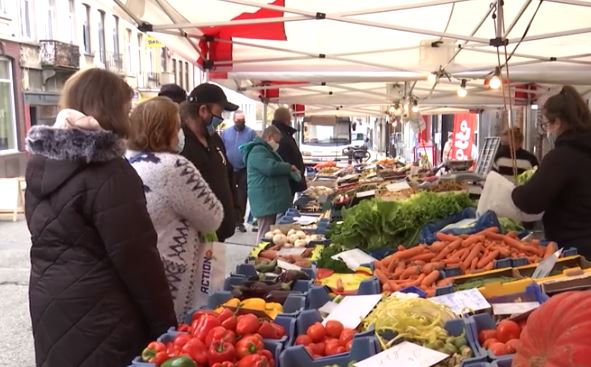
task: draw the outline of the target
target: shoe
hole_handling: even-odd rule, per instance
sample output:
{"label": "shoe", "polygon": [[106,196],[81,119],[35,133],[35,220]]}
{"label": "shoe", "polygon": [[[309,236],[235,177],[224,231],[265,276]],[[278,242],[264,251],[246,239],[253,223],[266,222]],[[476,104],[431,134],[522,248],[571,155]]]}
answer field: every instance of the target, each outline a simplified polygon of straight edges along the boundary
{"label": "shoe", "polygon": [[246,233],[247,231],[244,225],[245,224],[241,224],[237,225],[237,227],[238,231],[242,233]]}
{"label": "shoe", "polygon": [[258,232],[258,227],[257,226],[253,226],[252,228],[252,232]]}

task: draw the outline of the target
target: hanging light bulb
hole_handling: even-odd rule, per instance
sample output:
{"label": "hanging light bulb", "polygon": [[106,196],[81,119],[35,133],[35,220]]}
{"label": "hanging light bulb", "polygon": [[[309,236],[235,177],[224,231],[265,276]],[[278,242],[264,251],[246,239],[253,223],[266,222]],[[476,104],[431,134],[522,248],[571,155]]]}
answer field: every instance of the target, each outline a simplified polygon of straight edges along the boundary
{"label": "hanging light bulb", "polygon": [[396,109],[394,106],[395,105],[390,105],[388,109],[388,111],[390,114],[394,114]]}
{"label": "hanging light bulb", "polygon": [[431,84],[435,83],[437,79],[437,77],[436,73],[432,72],[430,73],[429,73],[427,77],[427,81]]}
{"label": "hanging light bulb", "polygon": [[490,79],[489,85],[491,89],[498,89],[501,87],[502,83],[500,76],[500,68],[498,67],[496,67],[494,76]]}
{"label": "hanging light bulb", "polygon": [[457,95],[462,98],[467,96],[468,92],[466,88],[467,79],[462,79],[461,82],[461,84],[457,91]]}
{"label": "hanging light bulb", "polygon": [[418,101],[416,99],[413,101],[413,105],[412,110],[414,113],[418,113],[419,111]]}

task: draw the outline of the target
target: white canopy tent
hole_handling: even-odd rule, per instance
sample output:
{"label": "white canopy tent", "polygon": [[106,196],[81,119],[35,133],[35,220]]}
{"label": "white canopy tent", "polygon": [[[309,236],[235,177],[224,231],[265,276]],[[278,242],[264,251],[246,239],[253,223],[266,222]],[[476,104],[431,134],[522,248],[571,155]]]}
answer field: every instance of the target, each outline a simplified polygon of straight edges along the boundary
{"label": "white canopy tent", "polygon": [[[417,102],[422,113],[434,113],[444,110],[468,108],[497,108],[510,101],[506,97],[525,91],[533,99],[557,84],[576,84],[583,93],[591,92],[591,0],[416,0],[374,0],[365,2],[351,0],[256,0],[114,0],[124,14],[176,52],[209,68],[213,80],[252,97],[275,103],[306,105],[306,113],[332,113],[380,115],[396,102]],[[501,70],[505,88],[491,89],[485,81],[494,75],[496,66]],[[466,82],[467,96],[461,99],[456,92],[462,80]],[[224,56],[214,52],[215,47],[227,47]]]}

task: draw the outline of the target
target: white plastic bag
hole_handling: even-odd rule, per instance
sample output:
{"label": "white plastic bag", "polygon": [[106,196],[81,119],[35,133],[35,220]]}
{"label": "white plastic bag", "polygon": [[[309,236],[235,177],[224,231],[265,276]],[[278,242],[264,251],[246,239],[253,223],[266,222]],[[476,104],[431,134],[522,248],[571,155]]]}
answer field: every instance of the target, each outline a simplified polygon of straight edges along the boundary
{"label": "white plastic bag", "polygon": [[193,306],[198,307],[207,305],[208,297],[214,292],[223,289],[225,272],[225,251],[226,247],[224,243],[214,241],[204,242],[199,245],[198,254],[199,270],[195,285]]}
{"label": "white plastic bag", "polygon": [[515,206],[511,197],[512,192],[515,187],[515,184],[496,172],[491,171],[487,176],[483,190],[478,203],[477,213],[479,216],[490,210],[494,211],[499,217],[506,217],[523,222],[534,222],[542,219],[543,213],[532,215],[524,213]]}

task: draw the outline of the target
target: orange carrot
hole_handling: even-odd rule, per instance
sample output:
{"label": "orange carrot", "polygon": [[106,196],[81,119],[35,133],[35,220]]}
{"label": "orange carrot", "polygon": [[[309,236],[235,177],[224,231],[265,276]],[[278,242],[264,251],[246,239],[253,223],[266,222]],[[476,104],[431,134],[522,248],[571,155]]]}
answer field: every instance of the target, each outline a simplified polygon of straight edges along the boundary
{"label": "orange carrot", "polygon": [[504,241],[505,236],[501,234],[496,233],[491,231],[492,232],[484,232],[485,237],[490,239],[494,241]]}
{"label": "orange carrot", "polygon": [[439,252],[439,254],[433,258],[433,261],[436,261],[441,260],[447,257],[450,253],[458,248],[461,244],[462,239],[458,239],[450,243]]}
{"label": "orange carrot", "polygon": [[394,278],[399,278],[405,269],[406,267],[406,263],[404,262],[400,262],[396,267],[395,271],[393,273]]}
{"label": "orange carrot", "polygon": [[482,249],[482,245],[483,244],[479,243],[475,245],[474,245],[471,250],[468,256],[463,260],[462,264],[465,269],[469,268],[474,259],[477,259],[479,253],[480,253]]}
{"label": "orange carrot", "polygon": [[477,243],[477,242],[481,242],[485,241],[485,236],[483,235],[473,235],[469,237],[469,238],[462,241],[462,247],[469,247]]}
{"label": "orange carrot", "polygon": [[390,256],[388,267],[387,266],[388,272],[392,273],[395,272],[395,268],[396,270],[399,265],[399,263],[398,261],[394,259]]}
{"label": "orange carrot", "polygon": [[443,287],[448,285],[453,284],[453,278],[449,277],[443,279],[436,283],[438,287]]}
{"label": "orange carrot", "polygon": [[467,248],[463,248],[458,250],[449,256],[448,257],[449,260],[460,261],[463,256],[467,256],[468,252],[469,254],[469,249]]}
{"label": "orange carrot", "polygon": [[433,264],[434,263],[427,263],[422,267],[422,271],[424,274],[428,274],[432,272],[435,268]]}
{"label": "orange carrot", "polygon": [[381,270],[379,269],[375,269],[373,273],[379,280],[382,284],[387,283],[389,280],[385,273]]}
{"label": "orange carrot", "polygon": [[515,239],[509,236],[505,235],[504,237],[503,235],[503,240],[507,245],[516,249],[522,252],[526,252],[531,250],[528,246],[524,245],[521,241]]}
{"label": "orange carrot", "polygon": [[400,288],[400,287],[396,281],[392,280],[391,279],[388,283],[389,286],[392,292],[398,291]]}
{"label": "orange carrot", "polygon": [[499,231],[500,230],[496,227],[489,227],[475,234],[478,235],[485,235],[491,233],[498,233]]}
{"label": "orange carrot", "polygon": [[421,273],[413,282],[408,285],[410,286],[420,286],[426,277],[426,275]]}
{"label": "orange carrot", "polygon": [[435,241],[430,247],[432,251],[437,252],[441,251],[446,245],[446,243],[441,241]]}
{"label": "orange carrot", "polygon": [[557,244],[554,242],[549,242],[546,247],[545,250],[543,257],[545,258],[551,255],[555,252],[557,251]]}
{"label": "orange carrot", "polygon": [[414,265],[416,266],[410,266],[404,270],[400,276],[400,278],[406,278],[410,277],[414,275],[415,276],[419,274],[420,273],[419,269],[420,270],[418,266]]}
{"label": "orange carrot", "polygon": [[393,290],[392,289],[389,283],[384,283],[382,287],[382,291],[385,292],[389,293]]}
{"label": "orange carrot", "polygon": [[478,258],[476,256],[472,261],[471,266],[470,264],[470,269],[473,270],[475,270],[477,266],[478,262]]}
{"label": "orange carrot", "polygon": [[380,261],[376,261],[375,263],[374,261],[374,266],[376,270],[383,270],[384,268],[384,264]]}
{"label": "orange carrot", "polygon": [[434,297],[435,295],[435,288],[430,288],[425,290],[423,291],[425,291],[428,298]]}
{"label": "orange carrot", "polygon": [[411,262],[415,265],[424,266],[422,265],[428,264],[425,261],[421,260],[411,260]]}
{"label": "orange carrot", "polygon": [[431,262],[431,263],[434,267],[434,269],[439,270],[440,270],[444,268],[445,268],[445,263],[443,262]]}
{"label": "orange carrot", "polygon": [[486,255],[480,258],[480,259],[477,264],[477,268],[483,268],[487,266],[490,263],[497,258],[499,254],[499,250],[494,250],[492,251],[491,251]]}
{"label": "orange carrot", "polygon": [[451,235],[440,232],[438,232],[437,234],[436,232],[436,237],[439,241],[452,242],[457,240],[461,240],[461,238],[456,236]]}
{"label": "orange carrot", "polygon": [[434,282],[436,282],[440,275],[440,272],[436,270],[434,270],[426,276],[424,276],[424,278],[421,283],[421,286],[424,287],[430,287],[432,286]]}
{"label": "orange carrot", "polygon": [[426,252],[414,256],[409,259],[411,261],[421,260],[425,261],[429,261],[433,259],[433,258],[437,255],[431,252]]}
{"label": "orange carrot", "polygon": [[396,258],[394,259],[400,260],[404,259],[405,260],[422,253],[425,251],[426,245],[419,245],[405,250],[396,252],[393,256]]}

